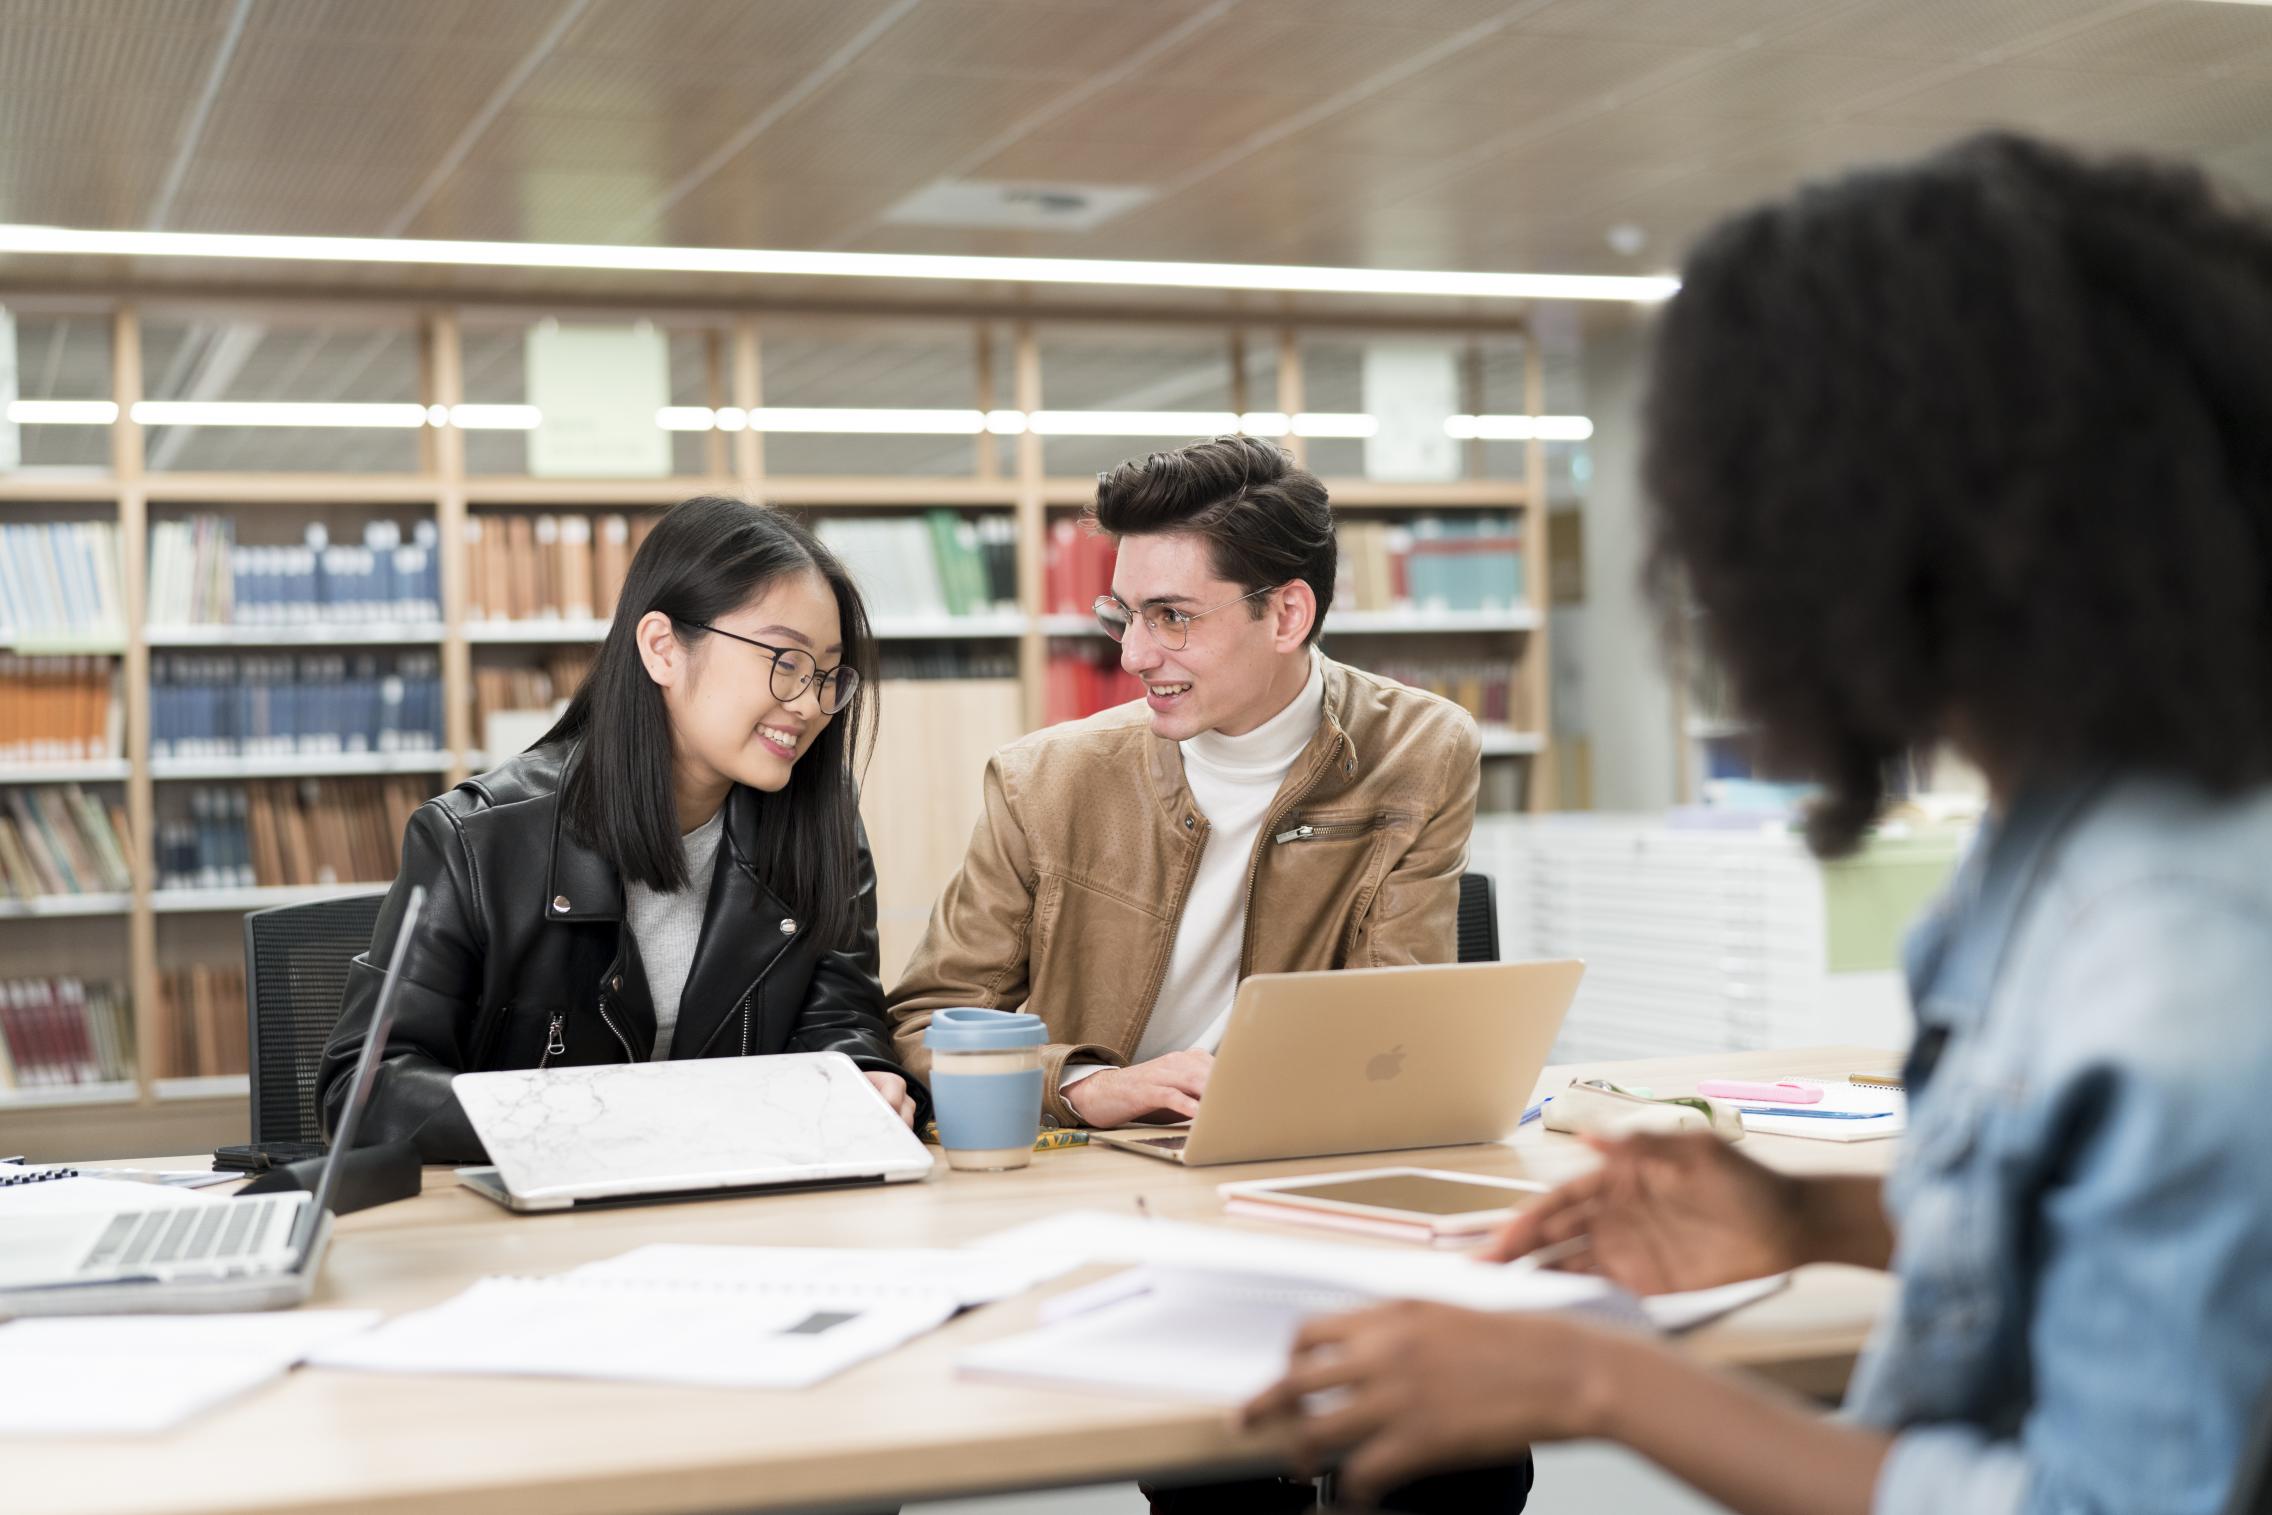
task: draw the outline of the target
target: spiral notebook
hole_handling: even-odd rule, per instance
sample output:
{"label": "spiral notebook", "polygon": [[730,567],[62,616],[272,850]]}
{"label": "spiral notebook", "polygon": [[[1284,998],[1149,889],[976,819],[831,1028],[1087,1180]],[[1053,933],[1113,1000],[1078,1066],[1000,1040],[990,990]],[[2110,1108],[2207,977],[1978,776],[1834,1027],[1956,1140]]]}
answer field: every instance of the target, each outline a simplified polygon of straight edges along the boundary
{"label": "spiral notebook", "polygon": [[804,1388],[928,1332],[965,1307],[1017,1293],[1071,1265],[948,1251],[658,1246],[551,1277],[490,1277],[438,1306],[395,1318],[376,1331],[329,1344],[310,1359],[318,1366],[383,1372],[575,1377],[748,1388]]}

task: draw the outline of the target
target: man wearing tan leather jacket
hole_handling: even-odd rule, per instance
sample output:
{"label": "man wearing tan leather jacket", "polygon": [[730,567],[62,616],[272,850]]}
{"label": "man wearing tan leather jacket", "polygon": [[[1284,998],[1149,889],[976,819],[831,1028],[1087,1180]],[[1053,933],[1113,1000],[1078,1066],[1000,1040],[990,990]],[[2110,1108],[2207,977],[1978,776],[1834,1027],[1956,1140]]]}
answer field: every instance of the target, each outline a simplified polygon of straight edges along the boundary
{"label": "man wearing tan leather jacket", "polygon": [[1314,649],[1336,573],[1335,536],[1324,487],[1269,441],[1229,436],[1125,464],[1100,478],[1094,522],[1120,541],[1111,594],[1097,601],[1100,623],[1121,641],[1123,667],[1145,683],[1146,699],[1031,735],[997,752],[984,774],[984,809],[967,854],[888,1004],[899,1058],[918,1080],[928,1071],[922,1037],[933,1010],[953,1005],[1030,1009],[1048,1022],[1046,1121],[1105,1126],[1195,1112],[1238,980],[1250,974],[1454,960],[1456,899],[1475,808],[1480,746],[1472,718],[1444,699],[1331,661]]}

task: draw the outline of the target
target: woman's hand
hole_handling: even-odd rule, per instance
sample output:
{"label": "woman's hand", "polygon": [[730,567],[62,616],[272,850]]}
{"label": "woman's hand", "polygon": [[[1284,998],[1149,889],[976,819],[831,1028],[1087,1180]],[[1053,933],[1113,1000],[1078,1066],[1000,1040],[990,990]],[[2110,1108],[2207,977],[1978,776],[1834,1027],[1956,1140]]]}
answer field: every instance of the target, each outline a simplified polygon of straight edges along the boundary
{"label": "woman's hand", "polygon": [[915,1101],[909,1092],[906,1080],[894,1072],[866,1071],[865,1076],[905,1123],[912,1128],[917,1108]]}
{"label": "woman's hand", "polygon": [[1781,1174],[1741,1155],[1710,1134],[1688,1133],[1591,1141],[1604,1160],[1599,1168],[1561,1186],[1515,1215],[1478,1254],[1486,1260],[1508,1261],[1547,1246],[1573,1242],[1583,1249],[1557,1266],[1601,1274],[1635,1293],[1649,1294],[1708,1287],[1784,1271],[1810,1260],[1805,1181]]}
{"label": "woman's hand", "polygon": [[1243,1426],[1277,1428],[1287,1435],[1297,1476],[1310,1476],[1344,1452],[1337,1481],[1341,1490],[1362,1502],[1423,1473],[1504,1462],[1521,1455],[1531,1441],[1597,1435],[1605,1414],[1609,1357],[1619,1339],[1567,1319],[1531,1313],[1486,1314],[1433,1303],[1399,1302],[1308,1323],[1296,1338],[1287,1375],[1240,1410]]}

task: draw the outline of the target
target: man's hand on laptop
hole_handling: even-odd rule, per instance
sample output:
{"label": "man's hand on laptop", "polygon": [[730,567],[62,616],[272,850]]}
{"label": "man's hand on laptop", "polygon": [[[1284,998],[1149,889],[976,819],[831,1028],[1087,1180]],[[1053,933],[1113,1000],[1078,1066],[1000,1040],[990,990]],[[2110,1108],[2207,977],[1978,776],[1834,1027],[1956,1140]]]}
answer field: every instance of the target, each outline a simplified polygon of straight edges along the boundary
{"label": "man's hand on laptop", "polygon": [[916,1112],[916,1103],[909,1093],[905,1079],[898,1074],[879,1071],[866,1071],[866,1077],[905,1123],[912,1127]]}
{"label": "man's hand on laptop", "polygon": [[1144,1121],[1172,1121],[1195,1117],[1211,1072],[1213,1057],[1207,1050],[1186,1049],[1120,1069],[1105,1069],[1080,1079],[1065,1092],[1065,1098],[1084,1124],[1101,1130]]}

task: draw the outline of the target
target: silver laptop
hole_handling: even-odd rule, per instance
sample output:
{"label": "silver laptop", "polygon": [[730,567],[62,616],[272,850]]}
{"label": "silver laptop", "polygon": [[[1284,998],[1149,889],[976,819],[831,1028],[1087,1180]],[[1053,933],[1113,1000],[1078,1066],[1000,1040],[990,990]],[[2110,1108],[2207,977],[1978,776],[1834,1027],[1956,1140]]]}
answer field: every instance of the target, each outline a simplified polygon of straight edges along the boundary
{"label": "silver laptop", "polygon": [[411,889],[337,1132],[326,1154],[316,1193],[285,1192],[188,1205],[74,1214],[37,1214],[0,1222],[0,1317],[56,1314],[236,1311],[284,1307],[299,1303],[311,1293],[331,1229],[330,1207],[341,1171],[340,1155],[350,1149],[390,1032],[401,968],[425,902],[424,888]]}
{"label": "silver laptop", "polygon": [[918,1180],[929,1174],[934,1158],[848,1056],[826,1052],[458,1074],[451,1084],[494,1165],[457,1170],[459,1182],[511,1210],[523,1213]]}
{"label": "silver laptop", "polygon": [[1515,1130],[1583,974],[1581,961],[1556,962],[1445,964],[1250,976],[1241,983],[1197,1116],[1185,1130],[1139,1127],[1092,1133],[1092,1141],[1192,1166],[1493,1142]]}

